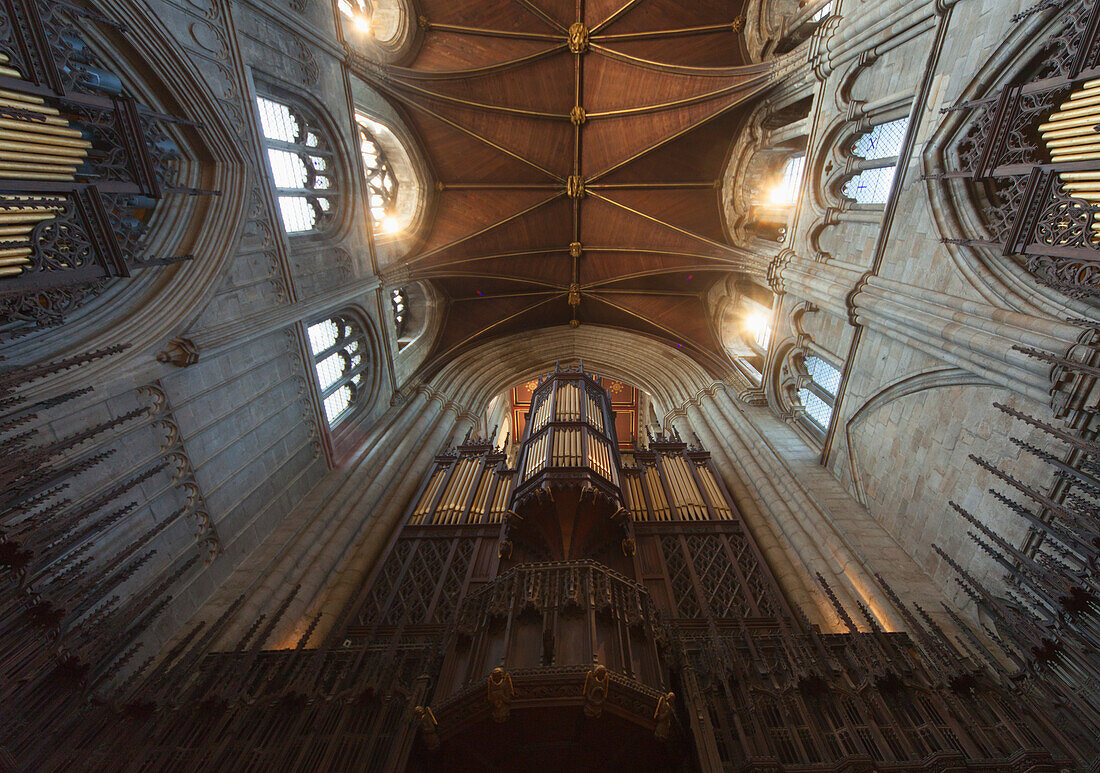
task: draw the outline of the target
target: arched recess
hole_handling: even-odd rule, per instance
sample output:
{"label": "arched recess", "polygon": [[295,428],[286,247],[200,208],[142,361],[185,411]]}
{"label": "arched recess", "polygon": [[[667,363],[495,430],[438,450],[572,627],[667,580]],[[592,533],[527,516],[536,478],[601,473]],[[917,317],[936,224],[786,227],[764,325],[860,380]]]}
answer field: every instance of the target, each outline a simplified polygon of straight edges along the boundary
{"label": "arched recess", "polygon": [[[927,143],[921,158],[930,210],[950,256],[964,278],[987,303],[1038,316],[1059,319],[1096,316],[1096,307],[1085,301],[1071,298],[1041,283],[1020,263],[994,250],[958,243],[966,239],[985,240],[993,236],[981,209],[988,204],[970,181],[960,177],[943,177],[944,173],[960,168],[960,157],[968,140],[967,135],[980,117],[967,110],[949,110]],[[1015,25],[957,97],[956,104],[960,105],[996,96],[1006,86],[1026,79],[1030,68],[1053,66],[1067,54],[1066,41],[1058,37],[1065,25],[1074,23],[1074,15],[1082,10],[1087,14],[1091,4],[1074,2],[1065,8],[1057,7],[1027,16]]]}
{"label": "arched recess", "polygon": [[711,292],[710,303],[713,324],[718,338],[737,371],[754,387],[760,387],[774,327],[773,312],[775,297],[769,288],[742,275],[730,274],[723,282],[717,283]]}
{"label": "arched recess", "polygon": [[887,386],[869,399],[845,422],[844,431],[850,472],[857,499],[866,506],[867,499],[857,460],[857,455],[853,447],[851,433],[854,427],[864,420],[872,413],[901,398],[927,390],[946,387],[961,386],[989,386],[989,382],[960,368],[953,367],[935,370],[906,377]]}
{"label": "arched recess", "polygon": [[239,105],[215,96],[210,79],[197,69],[180,42],[172,38],[169,29],[149,14],[129,12],[113,3],[103,3],[102,12],[110,18],[126,18],[126,34],[89,25],[81,28],[87,42],[133,96],[151,109],[194,122],[167,127],[182,154],[179,185],[220,192],[219,196],[186,197],[157,208],[149,225],[148,254],[159,257],[192,254],[194,259],[156,270],[144,270],[127,279],[111,283],[87,305],[67,316],[66,324],[25,335],[1,346],[1,354],[15,364],[69,356],[78,352],[108,347],[121,341],[130,345],[121,354],[39,380],[26,390],[26,395],[52,394],[92,383],[105,384],[116,378],[124,378],[153,362],[154,353],[195,318],[224,276],[225,269],[235,256],[237,241],[250,207],[253,180],[238,132],[244,124]]}
{"label": "arched recess", "polygon": [[809,130],[808,121],[812,100],[809,94],[789,93],[776,100],[766,100],[755,109],[733,142],[722,178],[725,225],[732,242],[763,254],[773,255],[787,239],[791,218],[801,191]]}
{"label": "arched recess", "polygon": [[[429,281],[409,282],[402,286],[407,303],[407,316],[405,328],[401,335],[391,336],[391,350],[394,356],[395,381],[399,386],[405,383],[421,365],[429,354],[442,326],[445,308],[445,299]],[[396,324],[393,330],[396,334]]]}
{"label": "arched recess", "polygon": [[[411,131],[399,112],[382,95],[358,78],[351,76],[350,81],[355,119],[355,131],[361,126],[368,128],[384,154],[397,181],[398,191],[394,209],[398,220],[396,229],[390,233],[378,232],[373,237],[378,270],[385,275],[387,284],[398,287],[404,277],[385,270],[407,254],[421,234],[430,226],[435,195],[435,180],[416,135]],[[362,175],[366,170],[360,160],[357,165]],[[364,180],[361,190],[367,190]]]}
{"label": "arched recess", "polygon": [[344,38],[352,50],[374,61],[393,63],[401,62],[413,52],[420,38],[420,31],[415,10],[408,0],[336,0]]}
{"label": "arched recess", "polygon": [[827,19],[836,3],[831,0],[750,0],[745,7],[745,43],[753,62],[762,61],[774,55],[791,50],[810,36]]}

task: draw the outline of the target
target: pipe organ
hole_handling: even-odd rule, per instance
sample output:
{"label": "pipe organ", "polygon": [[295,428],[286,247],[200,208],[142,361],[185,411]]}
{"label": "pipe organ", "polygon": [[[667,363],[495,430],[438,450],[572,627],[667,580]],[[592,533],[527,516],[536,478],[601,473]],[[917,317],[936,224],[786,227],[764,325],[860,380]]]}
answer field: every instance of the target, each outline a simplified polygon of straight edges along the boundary
{"label": "pipe organ", "polygon": [[1028,81],[1005,84],[998,93],[958,104],[949,109],[969,111],[974,119],[959,144],[956,170],[942,176],[969,178],[976,198],[990,202],[983,210],[992,239],[951,239],[955,242],[998,250],[1005,256],[1020,256],[1027,269],[1043,283],[1074,298],[1100,297],[1100,166],[1100,50],[1100,5],[1094,2],[1068,3],[1061,30],[1044,51],[1058,50],[1058,56],[1044,54],[1025,71],[1033,75]]}
{"label": "pipe organ", "polygon": [[0,25],[0,324],[14,320],[52,325],[60,321],[59,312],[45,313],[56,290],[72,306],[74,295],[93,291],[104,278],[130,276],[131,269],[173,262],[176,258],[153,258],[143,254],[147,218],[160,199],[167,193],[199,193],[176,185],[181,152],[165,130],[169,123],[189,123],[148,109],[126,94],[118,78],[104,69],[80,35],[77,21],[111,25],[109,21],[69,3],[30,0],[4,3],[3,10],[11,23]]}
{"label": "pipe organ", "polygon": [[70,730],[42,749],[43,770],[71,769],[75,761],[98,768],[177,770],[262,768],[275,771],[514,771],[556,773],[561,770],[650,771],[1008,771],[1054,773],[1097,746],[1071,714],[1018,687],[990,641],[955,615],[956,630],[949,633],[882,583],[911,633],[888,633],[866,606],[848,610],[823,580],[820,585],[842,625],[823,632],[788,604],[707,452],[674,434],[651,436],[625,468],[619,455],[610,401],[598,381],[582,370],[558,369],[539,380],[515,470],[501,449],[471,437],[438,455],[367,580],[324,637],[311,641],[321,615],[300,622],[300,637],[286,649],[262,649],[293,595],[269,619],[262,616],[231,652],[206,653],[224,620],[194,630],[173,651],[109,702],[88,705]]}

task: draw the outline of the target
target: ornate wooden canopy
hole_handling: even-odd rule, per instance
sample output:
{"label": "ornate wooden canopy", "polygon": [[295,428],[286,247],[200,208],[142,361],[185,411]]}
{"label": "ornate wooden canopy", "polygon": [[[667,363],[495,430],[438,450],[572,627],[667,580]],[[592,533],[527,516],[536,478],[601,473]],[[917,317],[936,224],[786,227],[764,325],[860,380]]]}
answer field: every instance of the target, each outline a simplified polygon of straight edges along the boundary
{"label": "ornate wooden canopy", "polygon": [[720,212],[719,177],[744,104],[775,80],[784,63],[747,64],[740,34],[740,4],[729,0],[477,0],[421,0],[421,45],[407,66],[379,66],[353,56],[355,69],[400,107],[425,150],[438,185],[431,229],[388,276],[432,280],[451,297],[448,317],[427,368],[433,368],[488,337],[555,325],[598,324],[630,329],[668,341],[713,367],[725,358],[703,310],[702,297],[708,277],[745,266],[746,253],[730,244]]}

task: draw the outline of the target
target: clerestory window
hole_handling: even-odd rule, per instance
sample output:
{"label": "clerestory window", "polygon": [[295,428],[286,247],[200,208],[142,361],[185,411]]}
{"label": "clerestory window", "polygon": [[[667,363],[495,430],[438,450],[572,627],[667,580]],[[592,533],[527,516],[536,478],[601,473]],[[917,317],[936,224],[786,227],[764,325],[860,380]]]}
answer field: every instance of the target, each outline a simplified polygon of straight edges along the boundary
{"label": "clerestory window", "polygon": [[400,338],[404,335],[407,325],[408,313],[408,298],[404,287],[392,290],[391,295],[391,302],[393,310],[394,321],[397,337]]}
{"label": "clerestory window", "polygon": [[257,100],[261,129],[284,229],[289,234],[307,232],[320,229],[333,219],[337,193],[334,183],[334,156],[320,129],[308,120],[301,109],[265,96],[259,96]]}
{"label": "clerestory window", "polygon": [[369,371],[371,364],[366,336],[359,324],[348,315],[338,315],[309,326],[308,335],[322,401],[328,423],[331,427],[351,413],[353,408],[367,396]]}
{"label": "clerestory window", "polygon": [[367,183],[368,204],[375,233],[394,233],[400,229],[400,224],[395,211],[398,193],[398,182],[393,169],[382,147],[371,130],[373,122],[359,115],[359,125],[360,147],[364,164],[364,171]]}
{"label": "clerestory window", "polygon": [[814,355],[808,355],[803,358],[803,366],[808,379],[797,389],[797,396],[805,411],[805,416],[820,430],[824,432],[829,427],[836,401],[841,377],[840,371],[821,357]]}
{"label": "clerestory window", "polygon": [[852,145],[851,153],[857,160],[856,167],[859,171],[842,186],[842,195],[860,204],[871,205],[881,205],[887,201],[907,128],[908,118],[903,118],[878,124],[859,136]]}

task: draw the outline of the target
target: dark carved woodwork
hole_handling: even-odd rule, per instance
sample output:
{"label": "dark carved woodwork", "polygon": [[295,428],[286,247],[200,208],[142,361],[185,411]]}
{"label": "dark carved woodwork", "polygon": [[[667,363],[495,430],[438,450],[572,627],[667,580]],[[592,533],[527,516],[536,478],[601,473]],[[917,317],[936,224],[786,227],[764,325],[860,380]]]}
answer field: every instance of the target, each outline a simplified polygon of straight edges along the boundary
{"label": "dark carved woodwork", "polygon": [[983,214],[994,241],[951,238],[952,242],[999,249],[1004,256],[1018,256],[1022,265],[1042,283],[1075,298],[1100,297],[1100,239],[1092,227],[1096,219],[1096,203],[1066,191],[1063,173],[1092,172],[1100,169],[1097,158],[1063,160],[1053,157],[1040,131],[1052,114],[1064,109],[1067,99],[1100,73],[1100,4],[1090,0],[1050,3],[1061,10],[1060,23],[1040,54],[1035,57],[1036,65],[1016,83],[1005,84],[997,95],[952,106],[949,110],[967,110],[973,114],[969,126],[956,146],[957,170],[943,176],[965,178],[974,198],[987,201]]}
{"label": "dark carved woodwork", "polygon": [[153,206],[168,193],[200,193],[175,186],[179,150],[164,129],[164,123],[188,123],[147,109],[119,89],[81,38],[77,23],[119,26],[73,3],[42,0],[3,0],[0,28],[0,53],[6,69],[0,75],[0,86],[24,99],[30,109],[2,108],[2,118],[18,121],[31,151],[38,150],[42,130],[63,135],[64,142],[79,143],[80,155],[71,156],[73,168],[63,166],[58,155],[39,155],[15,148],[25,178],[6,175],[0,182],[0,210],[12,217],[22,208],[54,213],[51,218],[27,220],[35,225],[28,237],[4,237],[0,247],[15,251],[29,245],[31,252],[20,273],[0,275],[0,323],[10,329],[59,324],[67,313],[98,292],[109,278],[129,276],[132,269],[166,264],[192,257],[156,258],[145,255],[146,220]]}
{"label": "dark carved woodwork", "polygon": [[[1092,590],[1060,579],[1054,563],[1078,560],[1076,578],[1095,568],[1096,534],[1081,527],[1089,512],[1070,498],[1058,518],[1035,521],[1063,547],[1029,560],[973,518],[980,545],[1040,583],[1018,587],[1031,601],[1000,602],[964,572],[963,586],[995,621],[996,629],[978,629],[945,606],[950,631],[919,606],[908,607],[880,577],[883,590],[905,620],[909,634],[886,632],[867,605],[848,610],[818,577],[844,629],[824,633],[789,606],[705,452],[674,435],[654,437],[622,468],[606,395],[583,371],[559,370],[542,380],[528,418],[519,470],[508,470],[503,452],[474,437],[440,454],[361,593],[340,612],[324,637],[314,637],[321,612],[295,626],[293,637],[273,648],[273,637],[298,589],[223,652],[210,652],[243,602],[241,598],[216,621],[193,628],[172,650],[113,686],[98,682],[97,701],[80,705],[73,687],[89,678],[90,661],[60,654],[35,677],[59,707],[68,695],[70,715],[54,714],[56,735],[36,733],[33,721],[7,732],[9,748],[45,770],[126,766],[162,770],[262,768],[266,770],[481,770],[782,771],[1052,771],[1084,763],[1098,753],[1089,693],[1064,691],[1038,676],[1042,670],[1080,668],[1095,637]],[[530,448],[551,427],[587,432],[598,410],[614,453],[612,475],[589,468],[586,461],[534,469],[521,487]],[[1085,454],[1087,463],[1072,467],[1073,496],[1096,497],[1095,440],[1050,427]],[[66,615],[61,595],[27,605],[22,618],[30,630],[52,631]],[[1061,615],[1033,624],[1023,613],[1023,603],[1062,604]],[[582,388],[593,402],[578,410],[553,398],[562,387]],[[30,564],[18,546],[0,553],[7,564]],[[23,493],[53,484],[48,474]],[[590,535],[571,543],[564,533]],[[1094,363],[1078,366],[1090,378]]]}

